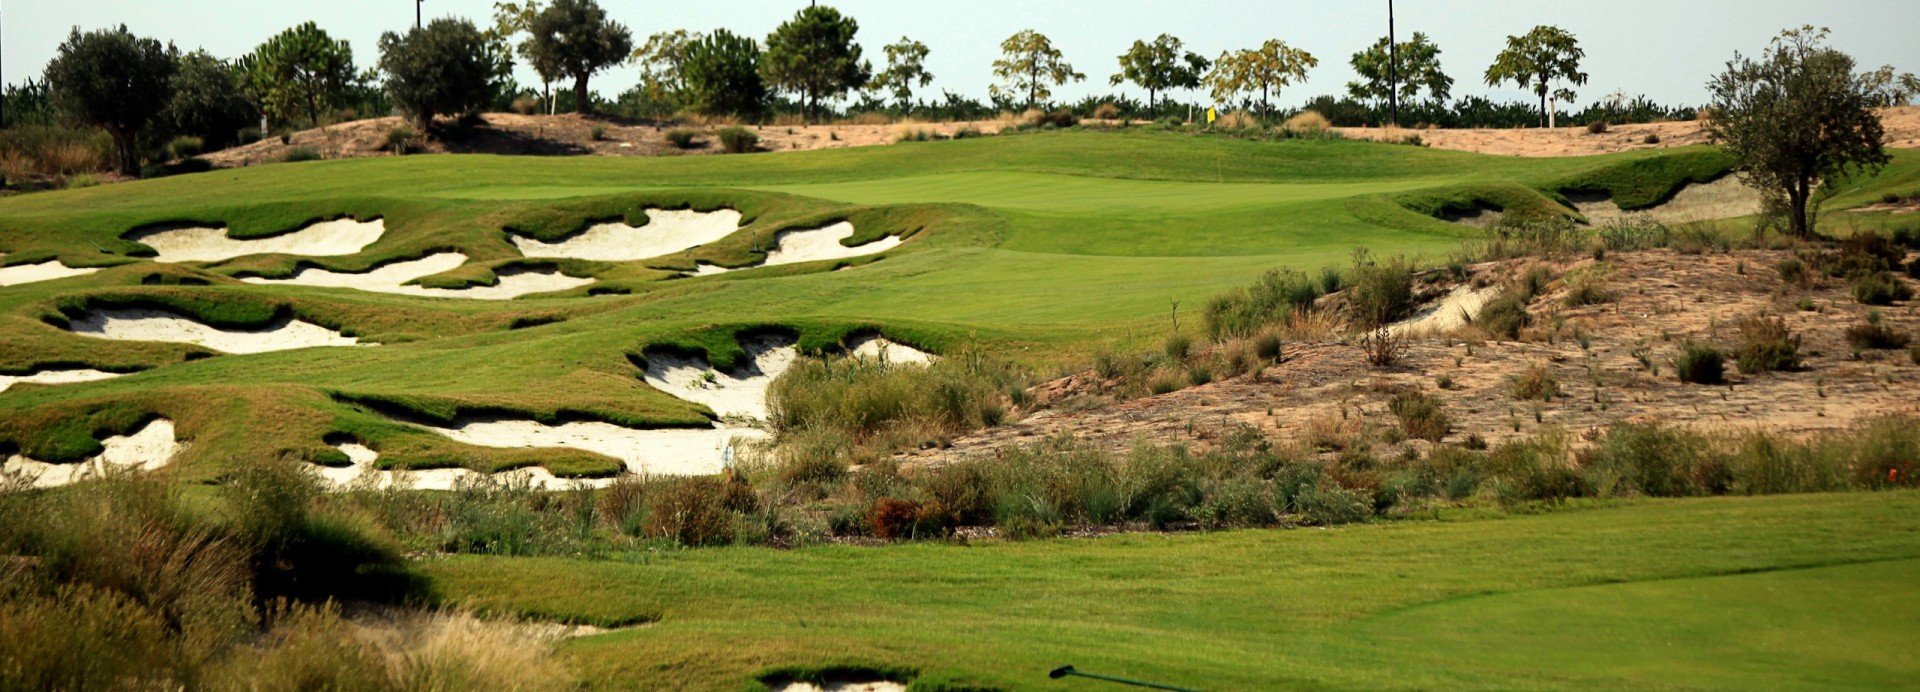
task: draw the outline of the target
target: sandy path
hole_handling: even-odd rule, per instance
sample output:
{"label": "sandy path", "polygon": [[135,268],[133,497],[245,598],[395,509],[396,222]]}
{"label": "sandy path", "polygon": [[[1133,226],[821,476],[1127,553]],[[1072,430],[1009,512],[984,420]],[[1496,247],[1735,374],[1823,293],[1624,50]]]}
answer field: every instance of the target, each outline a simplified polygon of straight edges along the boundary
{"label": "sandy path", "polygon": [[335,256],[356,254],[385,234],[384,219],[360,222],[350,218],[317,222],[293,231],[263,238],[236,239],[229,236],[228,229],[199,226],[153,229],[126,236],[130,240],[148,245],[159,254],[153,260],[163,262],[217,261],[255,254],[287,254],[307,256]]}
{"label": "sandy path", "polygon": [[159,341],[189,343],[232,354],[247,354],[321,346],[353,346],[359,343],[357,338],[343,336],[338,332],[302,320],[292,320],[269,328],[254,330],[223,330],[168,312],[143,309],[96,310],[70,322],[70,330],[77,334],[94,338],[140,341]]}
{"label": "sandy path", "polygon": [[307,268],[286,279],[246,277],[243,282],[266,285],[288,285],[341,288],[404,295],[484,300],[506,300],[533,293],[567,290],[594,283],[595,279],[573,277],[551,270],[497,271],[498,284],[490,286],[472,286],[456,289],[424,287],[405,283],[413,280],[449,271],[465,264],[468,257],[459,253],[438,253],[421,259],[390,263],[366,272],[353,273]]}
{"label": "sandy path", "polygon": [[166,466],[183,446],[175,439],[174,423],[166,419],[156,419],[128,435],[108,437],[100,441],[105,450],[84,462],[68,464],[49,464],[16,454],[9,457],[0,468],[7,475],[19,474],[31,478],[33,487],[56,487],[80,481],[98,474],[108,467],[122,467],[152,470]]}
{"label": "sandy path", "polygon": [[91,369],[64,369],[60,370],[46,370],[23,375],[0,375],[0,392],[4,392],[14,385],[23,383],[48,385],[77,383],[103,380],[121,376],[121,374]]}
{"label": "sandy path", "polygon": [[91,274],[97,272],[100,268],[71,268],[55,260],[49,260],[44,262],[0,267],[0,287],[11,286]]}
{"label": "sandy path", "polygon": [[584,231],[555,243],[549,243],[528,237],[510,234],[509,239],[526,257],[574,258],[607,261],[634,261],[675,254],[722,239],[738,230],[742,215],[738,211],[727,209],[711,212],[647,209],[648,222],[640,228],[617,222],[592,225]]}
{"label": "sandy path", "polygon": [[[821,228],[783,232],[777,235],[774,248],[768,250],[764,262],[738,269],[850,258],[881,253],[899,246],[903,241],[900,237],[891,235],[862,245],[849,247],[841,243],[855,234],[856,228],[849,222],[841,222]],[[694,273],[697,277],[737,270],[699,262]]]}

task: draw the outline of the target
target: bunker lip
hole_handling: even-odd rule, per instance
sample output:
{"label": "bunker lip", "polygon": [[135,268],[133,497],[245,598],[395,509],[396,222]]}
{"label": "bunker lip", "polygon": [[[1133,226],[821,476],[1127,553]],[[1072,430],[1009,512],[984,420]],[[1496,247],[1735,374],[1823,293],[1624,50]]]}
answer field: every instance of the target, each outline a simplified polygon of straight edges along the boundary
{"label": "bunker lip", "polygon": [[359,338],[343,336],[339,332],[302,320],[287,318],[261,329],[228,330],[217,328],[172,312],[157,310],[136,308],[93,310],[69,322],[69,330],[78,335],[99,339],[188,343],[231,354],[246,354],[324,346],[360,346]]}
{"label": "bunker lip", "polygon": [[286,232],[262,237],[240,239],[231,237],[229,228],[189,223],[172,223],[147,226],[135,229],[123,235],[124,239],[146,245],[157,253],[150,259],[160,262],[221,261],[249,255],[280,254],[311,256],[336,256],[356,254],[382,237],[385,232],[384,218],[376,217],[363,223],[347,216],[333,219],[316,221]]}
{"label": "bunker lip", "polygon": [[458,442],[477,446],[499,448],[570,448],[597,453],[620,460],[631,473],[647,475],[708,475],[720,472],[730,462],[735,441],[764,440],[768,434],[758,429],[720,424],[703,428],[671,428],[637,429],[596,421],[574,421],[551,425],[528,419],[461,417],[446,425],[408,421],[403,422]]}
{"label": "bunker lip", "polygon": [[408,283],[425,277],[450,271],[465,264],[469,257],[458,252],[442,252],[417,259],[392,262],[378,266],[366,272],[341,272],[309,267],[298,270],[293,276],[283,279],[247,277],[241,280],[252,284],[341,288],[390,294],[482,300],[506,300],[529,294],[568,290],[595,283],[594,279],[569,276],[551,268],[525,268],[503,269],[496,272],[497,283],[490,286],[471,286],[460,288],[433,288]]}
{"label": "bunker lip", "polygon": [[774,248],[767,250],[763,261],[747,266],[732,268],[701,262],[695,264],[694,276],[705,276],[760,267],[854,258],[885,252],[901,245],[904,241],[900,236],[890,234],[858,246],[847,246],[841,243],[854,236],[857,231],[851,222],[842,221],[818,228],[783,231],[776,235]]}
{"label": "bunker lip", "polygon": [[557,490],[584,487],[600,488],[610,484],[613,479],[565,479],[557,477],[543,467],[527,467],[490,474],[463,468],[384,470],[373,467],[380,455],[377,451],[357,442],[342,442],[334,445],[353,462],[347,467],[316,467],[318,476],[335,490],[365,487],[380,489],[395,488],[425,490],[453,490],[465,479],[492,478],[515,482],[525,482],[536,489]]}
{"label": "bunker lip", "polygon": [[732,209],[721,209],[709,212],[649,208],[644,211],[649,221],[638,228],[619,221],[591,223],[583,230],[550,243],[508,229],[508,239],[525,257],[564,258],[606,261],[637,261],[675,254],[721,240],[739,230],[742,213]]}
{"label": "bunker lip", "polygon": [[184,448],[175,438],[175,427],[170,419],[154,418],[128,434],[111,436],[100,440],[104,451],[84,461],[67,464],[57,464],[38,461],[18,454],[8,457],[0,467],[8,475],[18,474],[31,478],[31,486],[41,488],[61,486],[85,480],[113,467],[129,468],[150,471],[164,467]]}
{"label": "bunker lip", "polygon": [[66,278],[91,274],[100,271],[100,268],[70,267],[57,260],[47,260],[43,262],[0,267],[0,287],[4,287]]}
{"label": "bunker lip", "polygon": [[50,385],[80,383],[103,380],[121,376],[126,373],[116,373],[87,368],[48,368],[20,375],[12,375],[0,374],[0,392],[5,392],[15,384],[33,384]]}

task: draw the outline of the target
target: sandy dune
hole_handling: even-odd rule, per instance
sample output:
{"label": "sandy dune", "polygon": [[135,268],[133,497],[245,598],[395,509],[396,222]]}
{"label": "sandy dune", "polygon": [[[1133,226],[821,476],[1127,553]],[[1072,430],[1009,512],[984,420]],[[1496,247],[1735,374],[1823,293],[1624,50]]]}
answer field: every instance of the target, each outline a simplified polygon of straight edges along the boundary
{"label": "sandy dune", "polygon": [[648,222],[639,228],[618,222],[595,224],[584,231],[555,243],[549,243],[528,237],[510,234],[509,239],[526,257],[572,258],[607,261],[633,261],[675,254],[722,239],[738,230],[742,213],[729,209],[707,212],[680,210],[646,209]]}
{"label": "sandy dune", "polygon": [[287,254],[309,256],[335,256],[356,254],[385,234],[384,220],[379,218],[364,222],[348,218],[313,223],[294,231],[261,238],[237,239],[230,237],[226,228],[195,226],[149,229],[127,236],[129,240],[146,244],[159,254],[153,259],[162,262],[216,261],[257,254]]}
{"label": "sandy dune", "polygon": [[96,310],[70,322],[70,330],[79,335],[102,339],[191,343],[227,353],[246,354],[321,346],[353,346],[359,343],[357,338],[343,336],[338,332],[302,320],[291,320],[268,328],[253,330],[223,330],[168,312],[144,309]]}
{"label": "sandy dune", "polygon": [[20,383],[51,385],[87,382],[108,379],[121,376],[121,374],[91,369],[63,369],[59,370],[45,370],[24,375],[0,375],[0,392],[4,392],[12,386]]}
{"label": "sandy dune", "polygon": [[0,267],[0,287],[10,286],[65,278],[90,274],[97,272],[99,268],[71,268],[55,260],[49,260],[43,262]]}
{"label": "sandy dune", "polygon": [[[736,269],[851,258],[881,253],[899,246],[903,241],[900,237],[890,235],[866,244],[849,247],[841,243],[855,234],[856,230],[850,222],[840,222],[822,228],[782,232],[777,235],[774,248],[767,251],[766,258],[762,263]],[[698,276],[712,275],[736,270],[699,262],[694,273]]]}
{"label": "sandy dune", "polygon": [[165,466],[183,447],[175,438],[174,424],[168,419],[156,419],[128,435],[108,437],[100,441],[105,450],[86,461],[70,464],[48,464],[16,454],[8,457],[0,469],[9,475],[18,474],[31,478],[34,487],[55,487],[80,481],[98,474],[108,467],[121,467],[153,470]]}
{"label": "sandy dune", "polygon": [[250,283],[268,285],[288,285],[345,288],[365,291],[429,297],[439,297],[484,300],[505,300],[528,294],[566,290],[594,283],[594,279],[573,277],[551,270],[497,271],[498,283],[492,286],[472,286],[456,289],[424,287],[405,283],[419,278],[449,271],[465,264],[468,258],[461,253],[438,253],[421,259],[390,263],[366,272],[353,273],[307,268],[286,279],[248,277],[241,280]]}

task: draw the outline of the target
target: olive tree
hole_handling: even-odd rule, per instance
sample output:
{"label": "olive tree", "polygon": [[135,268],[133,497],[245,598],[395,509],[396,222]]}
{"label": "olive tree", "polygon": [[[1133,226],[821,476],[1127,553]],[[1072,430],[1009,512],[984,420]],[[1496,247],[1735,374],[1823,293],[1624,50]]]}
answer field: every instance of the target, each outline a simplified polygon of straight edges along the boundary
{"label": "olive tree", "polygon": [[385,85],[395,104],[423,131],[431,127],[434,116],[440,114],[464,114],[477,112],[493,101],[510,69],[511,60],[475,26],[465,19],[442,18],[402,35],[386,31],[379,40],[380,70],[385,73]]}
{"label": "olive tree", "polygon": [[783,23],[768,35],[760,68],[767,83],[801,96],[808,116],[819,117],[821,100],[837,98],[852,90],[864,87],[870,78],[870,65],[861,62],[862,49],[855,41],[859,23],[851,17],[843,15],[833,8],[814,5],[798,11],[792,19]]}
{"label": "olive tree", "polygon": [[922,43],[903,36],[898,42],[885,46],[883,50],[887,58],[887,68],[874,76],[869,85],[869,89],[888,91],[898,100],[903,113],[911,109],[914,89],[929,86],[935,77],[925,69],[924,63],[930,52],[927,46]]}
{"label": "olive tree", "polygon": [[1211,67],[1211,61],[1193,52],[1184,51],[1181,40],[1168,34],[1160,34],[1152,43],[1136,40],[1128,51],[1117,57],[1122,71],[1109,77],[1110,85],[1118,85],[1124,82],[1131,82],[1149,91],[1148,112],[1156,113],[1157,93],[1171,89],[1191,89],[1200,85],[1202,75]]}
{"label": "olive tree", "polygon": [[1791,232],[1804,238],[1812,229],[1813,197],[1822,183],[1834,181],[1851,173],[1874,172],[1891,160],[1883,148],[1884,127],[1872,110],[1878,100],[1871,73],[1855,74],[1853,58],[1824,44],[1828,31],[1809,26],[1781,33],[1756,60],[1738,56],[1727,64],[1727,70],[1708,81],[1711,103],[1705,130],[1735,160],[1747,183],[1762,192],[1776,210],[1785,212]]}
{"label": "olive tree", "polygon": [[1573,34],[1552,26],[1537,26],[1524,36],[1508,36],[1506,48],[1496,56],[1494,63],[1486,70],[1485,80],[1489,87],[1512,81],[1522,88],[1534,91],[1539,99],[1542,127],[1550,126],[1552,119],[1548,103],[1549,89],[1557,100],[1570,100],[1576,97],[1573,91],[1556,85],[1563,81],[1578,85],[1586,84],[1589,75],[1579,70],[1579,62],[1585,56]]}
{"label": "olive tree", "polygon": [[139,173],[139,163],[134,150],[138,135],[164,110],[172,96],[172,81],[178,69],[178,51],[153,39],[133,36],[123,25],[116,29],[81,33],[76,27],[58,48],[56,56],[44,71],[53,105],[73,119],[106,130],[115,142],[117,171],[130,176]]}
{"label": "olive tree", "polygon": [[696,109],[709,114],[753,115],[759,113],[765,106],[767,91],[758,66],[762,52],[756,42],[720,28],[689,46],[683,68],[689,98]]}
{"label": "olive tree", "polygon": [[[504,52],[509,48],[530,66],[541,80],[541,100],[546,111],[551,115],[553,104],[550,85],[561,76],[558,66],[550,61],[551,55],[535,55],[533,49],[534,42],[530,32],[534,19],[543,11],[538,0],[524,0],[524,2],[494,2],[494,25],[485,31],[486,38],[492,43],[496,52]],[[516,43],[513,38],[522,34],[527,34]]]}
{"label": "olive tree", "polygon": [[632,50],[631,34],[625,26],[608,19],[604,10],[593,0],[554,0],[548,7],[533,17],[528,28],[532,61],[537,70],[544,66],[559,75],[572,77],[576,112],[587,113],[591,108],[588,86],[591,75],[626,60]]}
{"label": "olive tree", "polygon": [[1270,97],[1282,88],[1305,80],[1307,70],[1318,65],[1318,60],[1308,52],[1287,46],[1282,40],[1267,40],[1259,49],[1248,49],[1222,54],[1205,79],[1216,101],[1227,101],[1240,94],[1259,93],[1262,117],[1270,115]]}
{"label": "olive tree", "polygon": [[248,88],[265,112],[284,121],[290,120],[295,113],[304,111],[310,125],[322,124],[322,113],[331,110],[340,103],[356,80],[351,49],[347,41],[335,41],[313,22],[307,22],[276,35],[240,60],[240,68],[245,75]]}
{"label": "olive tree", "polygon": [[993,75],[1000,79],[1001,83],[990,86],[990,93],[996,97],[1006,97],[1024,92],[1027,96],[1027,107],[1031,109],[1052,96],[1050,87],[1085,80],[1085,75],[1076,71],[1065,61],[1062,53],[1054,47],[1048,37],[1033,30],[1022,30],[1001,43],[1003,57],[993,62]]}
{"label": "olive tree", "polygon": [[1442,71],[1439,58],[1441,51],[1423,32],[1415,32],[1410,41],[1400,42],[1390,52],[1387,38],[1383,37],[1372,46],[1351,56],[1350,64],[1362,80],[1347,83],[1348,95],[1357,100],[1384,102],[1397,91],[1389,82],[1398,81],[1397,94],[1401,101],[1415,100],[1423,89],[1434,102],[1448,100],[1454,80]]}

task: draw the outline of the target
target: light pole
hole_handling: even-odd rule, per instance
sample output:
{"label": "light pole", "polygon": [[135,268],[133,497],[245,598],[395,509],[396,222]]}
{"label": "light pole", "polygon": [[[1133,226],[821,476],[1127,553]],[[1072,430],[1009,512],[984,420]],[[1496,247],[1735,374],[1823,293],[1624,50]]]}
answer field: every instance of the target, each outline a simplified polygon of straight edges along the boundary
{"label": "light pole", "polygon": [[422,28],[422,10],[421,8],[424,0],[416,0],[416,29]]}
{"label": "light pole", "polygon": [[1397,129],[1397,47],[1394,24],[1393,0],[1388,0],[1389,10],[1389,78],[1390,124]]}

